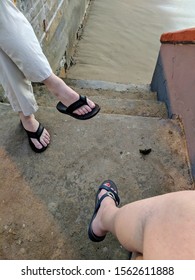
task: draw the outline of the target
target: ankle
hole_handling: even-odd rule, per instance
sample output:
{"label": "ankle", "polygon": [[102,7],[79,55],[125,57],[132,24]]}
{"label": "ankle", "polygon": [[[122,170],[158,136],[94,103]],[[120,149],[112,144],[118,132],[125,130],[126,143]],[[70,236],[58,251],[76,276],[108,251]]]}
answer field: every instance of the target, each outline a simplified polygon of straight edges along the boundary
{"label": "ankle", "polygon": [[95,222],[93,230],[94,229],[97,232],[94,232],[98,235],[103,235],[109,232],[108,222],[115,212],[116,206],[110,203],[107,204],[103,205],[102,205],[98,212]]}
{"label": "ankle", "polygon": [[102,214],[103,216],[106,215],[107,212],[114,211],[111,209],[116,207],[114,201],[113,202],[108,200],[107,201],[105,200],[103,205],[101,205],[102,209]]}
{"label": "ankle", "polygon": [[28,116],[26,116],[21,112],[19,112],[19,117],[22,122],[24,121],[25,122],[30,122],[35,119],[35,116],[32,114]]}
{"label": "ankle", "polygon": [[[106,207],[109,206],[107,207],[114,206],[115,206],[115,201],[110,197],[108,196],[104,198],[101,203],[101,207]],[[105,194],[107,193],[105,191],[100,197],[99,195],[99,199]]]}

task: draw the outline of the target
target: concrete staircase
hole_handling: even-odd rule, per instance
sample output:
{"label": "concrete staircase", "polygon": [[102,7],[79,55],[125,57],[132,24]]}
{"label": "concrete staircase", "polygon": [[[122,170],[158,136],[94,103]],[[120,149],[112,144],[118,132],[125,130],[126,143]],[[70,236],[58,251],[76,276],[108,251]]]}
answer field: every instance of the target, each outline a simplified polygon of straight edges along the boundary
{"label": "concrete staircase", "polygon": [[[149,85],[127,85],[97,81],[68,80],[65,81],[78,92],[81,94],[89,96],[97,103],[101,105],[101,113],[110,114],[114,114],[134,116],[150,117],[154,117],[167,118],[167,111],[164,103],[157,101],[156,93],[150,91]],[[49,92],[43,95],[42,93],[46,91],[45,87],[37,86],[35,92],[38,101],[41,106],[55,106],[56,100],[51,96]],[[51,97],[48,100],[48,95]]]}
{"label": "concrete staircase", "polygon": [[[1,119],[0,128],[0,195],[1,199],[0,210],[1,215],[0,226],[0,259],[127,259],[128,254],[110,233],[101,244],[94,244],[87,239],[87,228],[94,206],[95,193],[98,186],[103,180],[110,178],[117,183],[121,199],[121,205],[140,199],[175,191],[194,189],[194,184],[190,173],[183,129],[179,119],[167,119],[167,113],[164,103],[158,102],[155,93],[151,92],[149,85],[126,85],[96,81],[87,81],[69,80],[65,82],[81,94],[85,94],[90,97],[102,107],[101,112],[93,119],[83,122],[58,113],[55,108],[57,101],[42,85],[34,85],[36,98],[40,107],[37,117],[51,133],[52,141],[50,146],[44,154],[36,154],[32,152],[28,144],[27,137],[20,125],[16,114],[12,112],[10,106],[4,103],[0,103],[0,115]],[[150,150],[148,154],[143,153]]]}

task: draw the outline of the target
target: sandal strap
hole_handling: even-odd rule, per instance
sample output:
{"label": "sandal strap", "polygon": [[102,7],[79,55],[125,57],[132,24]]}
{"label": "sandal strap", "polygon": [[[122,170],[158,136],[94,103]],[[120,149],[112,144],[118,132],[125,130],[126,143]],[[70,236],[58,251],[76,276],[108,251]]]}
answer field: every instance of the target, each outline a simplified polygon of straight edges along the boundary
{"label": "sandal strap", "polygon": [[71,113],[84,105],[88,105],[87,101],[86,96],[84,96],[80,95],[80,96],[79,100],[78,100],[69,106],[66,110],[67,113]]}
{"label": "sandal strap", "polygon": [[102,202],[104,198],[109,197],[113,199],[117,207],[119,204],[120,200],[118,196],[115,192],[108,191],[103,195],[102,196],[98,201],[96,207],[96,213],[97,213],[100,207],[101,203]]}
{"label": "sandal strap", "polygon": [[39,126],[36,132],[32,132],[25,129],[25,130],[27,133],[29,137],[29,138],[33,138],[39,140],[43,132],[44,128],[39,122]]}
{"label": "sandal strap", "polygon": [[101,203],[105,197],[109,197],[113,199],[117,207],[119,204],[120,200],[117,194],[113,192],[109,191],[107,192],[103,195],[102,196],[99,200],[98,202],[99,208]]}
{"label": "sandal strap", "polygon": [[[120,199],[116,191],[115,191],[110,187],[108,187],[104,185],[103,185],[99,187],[99,191],[101,191],[103,189],[107,191],[108,192],[105,194],[110,194],[106,196],[110,196],[115,202],[115,203],[117,207],[120,203]],[[102,198],[104,196],[103,194]],[[100,199],[101,201],[101,198]]]}

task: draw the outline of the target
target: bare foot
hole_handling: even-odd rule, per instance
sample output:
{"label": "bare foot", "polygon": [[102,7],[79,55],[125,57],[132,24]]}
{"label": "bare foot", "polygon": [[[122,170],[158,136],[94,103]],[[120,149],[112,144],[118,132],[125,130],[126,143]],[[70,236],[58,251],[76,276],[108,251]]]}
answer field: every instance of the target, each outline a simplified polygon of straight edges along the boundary
{"label": "bare foot", "polygon": [[[24,128],[27,130],[31,132],[36,132],[39,126],[39,122],[35,119],[35,116],[33,114],[29,116],[24,116],[23,113],[20,112],[19,114],[21,122],[22,122]],[[44,128],[43,132],[40,138],[40,142],[37,140],[33,138],[31,138],[31,139],[33,143],[37,149],[41,149],[48,146],[50,142],[50,136],[47,130]]]}
{"label": "bare foot", "polygon": [[[66,97],[62,98],[60,101],[67,107],[69,106],[76,101],[79,100],[79,95],[72,89],[66,85],[67,90],[66,91]],[[87,98],[87,101],[88,105],[85,105],[74,111],[73,113],[80,115],[84,115],[92,111],[92,110],[95,106],[94,102]]]}
{"label": "bare foot", "polygon": [[[78,100],[79,100],[79,94],[72,89],[60,78],[53,73],[52,73],[50,77],[43,81],[43,82],[51,93],[53,93],[57,98],[60,101],[67,107],[69,106]],[[94,102],[90,100],[87,97],[87,101],[88,105],[85,105],[78,109],[73,112],[74,113],[80,115],[84,115],[92,111],[92,110],[95,106]]]}

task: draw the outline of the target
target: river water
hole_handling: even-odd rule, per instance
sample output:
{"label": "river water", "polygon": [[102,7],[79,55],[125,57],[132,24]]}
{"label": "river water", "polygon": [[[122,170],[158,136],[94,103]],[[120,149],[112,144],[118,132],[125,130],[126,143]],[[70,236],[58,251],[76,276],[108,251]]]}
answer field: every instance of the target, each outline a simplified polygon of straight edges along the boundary
{"label": "river water", "polygon": [[188,28],[195,27],[195,0],[102,0],[94,0],[90,7],[88,20],[86,25],[75,56],[76,65],[71,68],[68,73],[68,78],[97,80],[101,80],[124,83],[150,83],[158,55],[160,46],[160,37],[162,33]]}

